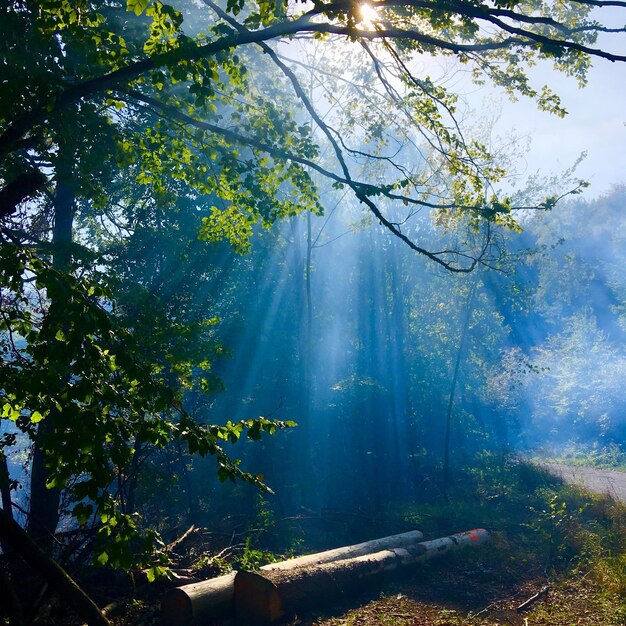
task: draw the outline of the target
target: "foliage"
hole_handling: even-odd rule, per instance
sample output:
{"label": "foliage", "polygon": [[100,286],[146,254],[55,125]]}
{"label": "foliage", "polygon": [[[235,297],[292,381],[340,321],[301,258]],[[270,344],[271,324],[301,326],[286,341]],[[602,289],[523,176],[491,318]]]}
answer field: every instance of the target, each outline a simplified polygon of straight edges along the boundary
{"label": "foliage", "polygon": [[614,443],[606,445],[585,445],[580,443],[572,442],[558,449],[558,456],[551,456],[551,450],[545,450],[545,454],[556,462],[562,462],[571,465],[589,466],[620,471],[626,470],[626,454],[621,445]]}
{"label": "foliage", "polygon": [[[526,281],[530,306],[523,316],[508,314],[518,335],[517,346],[504,350],[489,383],[489,395],[499,409],[505,409],[525,425],[528,443],[539,446],[547,439],[561,449],[568,446],[595,447],[597,451],[589,450],[589,461],[622,444],[624,432],[622,384],[626,363],[623,347],[623,318],[620,305],[624,291],[623,276],[616,271],[623,256],[622,230],[624,198],[623,189],[617,188],[610,194],[593,202],[579,202],[563,206],[557,215],[538,217],[528,222],[527,238],[531,240],[534,252],[529,258],[530,268],[519,269],[520,280]],[[588,224],[587,232],[581,236],[580,223]]]}
{"label": "foliage", "polygon": [[[216,200],[203,232],[208,239],[225,236],[245,250],[253,222],[266,224],[305,209],[320,210],[310,172],[315,170],[339,185],[346,185],[383,225],[418,251],[453,270],[469,270],[458,253],[433,253],[400,231],[384,202],[400,206],[432,208],[445,224],[454,219],[456,208],[464,209],[475,232],[488,222],[516,228],[511,199],[492,193],[493,186],[504,174],[482,142],[464,136],[456,120],[457,98],[443,87],[411,72],[411,58],[417,54],[441,52],[471,66],[478,81],[487,78],[511,92],[535,98],[540,107],[562,115],[564,109],[549,88],[534,88],[525,73],[525,66],[543,59],[583,82],[591,57],[622,58],[592,47],[603,26],[588,17],[591,5],[512,2],[507,8],[461,2],[449,7],[435,3],[374,6],[379,16],[375,29],[361,27],[355,7],[345,2],[318,2],[309,10],[283,2],[228,2],[226,9],[205,0],[206,11],[186,0],[172,6],[158,2],[133,1],[126,4],[50,0],[36,5],[20,0],[7,5],[3,21],[7,85],[0,106],[2,154],[6,155],[2,177],[7,184],[23,173],[57,158],[54,147],[71,133],[76,145],[75,187],[98,208],[110,201],[106,182],[117,168],[137,164],[134,179],[164,201],[172,194],[162,180],[163,172]],[[287,40],[294,35],[321,35],[334,33],[347,42],[341,52],[361,50],[354,82],[341,74],[329,77],[347,85],[340,136],[323,121],[297,76],[265,42]],[[377,184],[362,182],[352,172],[352,154],[377,164],[381,147],[416,138],[416,132],[424,138],[427,158],[416,159],[407,151],[405,164],[383,153],[382,158],[396,165],[402,176]],[[306,112],[319,130],[315,138],[331,149],[341,174],[321,163],[311,125],[298,123],[296,111]],[[267,58],[258,59],[244,49],[249,42],[257,43]],[[345,142],[364,137],[367,151],[356,151]],[[386,132],[389,109],[399,112],[398,123]],[[370,77],[380,83],[362,98]],[[98,138],[99,151],[89,149]],[[391,72],[381,61],[388,56]],[[403,89],[391,86],[396,79]]]}
{"label": "foliage", "polygon": [[[293,424],[263,419],[229,422],[222,426],[206,426],[196,423],[181,406],[182,390],[190,381],[191,371],[202,381],[198,364],[192,362],[187,369],[179,359],[172,364],[151,357],[141,336],[110,313],[116,302],[106,276],[85,274],[79,279],[58,271],[44,260],[19,247],[4,245],[0,268],[3,288],[2,331],[8,339],[1,370],[2,418],[12,420],[20,430],[35,440],[37,423],[50,419],[52,424],[42,445],[48,449],[49,488],[63,489],[71,485],[73,500],[72,514],[81,526],[97,519],[102,547],[95,557],[99,563],[128,568],[133,562],[133,549],[138,550],[141,563],[150,556],[157,537],[150,532],[137,547],[137,520],[132,511],[125,513],[123,484],[133,460],[137,440],[161,449],[176,439],[186,443],[191,454],[215,456],[220,480],[240,478],[263,486],[259,478],[243,471],[222,451],[221,442],[235,442],[245,433],[249,439],[258,439],[263,432],[271,433]],[[167,336],[176,341],[177,334],[171,328]],[[171,384],[172,374],[178,375],[178,385]],[[32,278],[27,282],[23,281],[24,274]]]}
{"label": "foliage", "polygon": [[[212,391],[220,386],[210,367],[223,350],[213,335],[217,316],[191,295],[195,284],[206,286],[207,276],[195,267],[180,294],[175,294],[154,261],[173,263],[176,255],[159,254],[164,237],[176,239],[181,262],[196,252],[183,244],[194,223],[206,245],[225,239],[239,252],[249,251],[252,232],[303,212],[322,213],[314,172],[351,193],[388,231],[437,264],[458,273],[496,264],[499,248],[493,233],[518,228],[512,200],[494,189],[505,174],[484,143],[465,136],[457,122],[456,98],[429,78],[416,76],[410,65],[415,54],[442,52],[472,67],[477,79],[486,77],[511,92],[535,98],[540,107],[561,115],[562,107],[549,88],[532,88],[524,67],[545,59],[582,82],[592,56],[622,61],[623,57],[591,48],[602,26],[588,16],[592,3],[511,3],[507,4],[375,3],[381,19],[373,31],[362,27],[353,3],[315,1],[312,7],[289,3],[229,1],[225,8],[205,0],[206,12],[189,0],[172,5],[144,1],[13,0],[1,6],[0,189],[3,360],[1,367],[2,419],[13,421],[46,459],[48,489],[72,487],[74,516],[83,525],[95,516],[108,547],[97,553],[98,562],[129,567],[132,549],[146,557],[143,543],[133,545],[138,529],[126,488],[142,445],[162,448],[172,441],[185,441],[189,453],[216,456],[219,479],[240,478],[261,484],[225,454],[220,443],[256,438],[292,424],[263,418],[209,426],[191,416],[184,391]],[[317,106],[302,87],[302,77],[280,56],[281,44],[302,36],[333,42],[327,35],[340,37],[343,57],[357,50],[354,77],[336,74],[331,79],[347,86],[337,130],[318,113],[333,105],[334,95],[323,96]],[[423,208],[445,235],[442,246],[421,241],[406,224]],[[355,380],[369,380],[373,363],[362,360]],[[554,206],[554,197],[535,200],[540,209]],[[374,175],[382,162],[390,166],[381,178]],[[445,340],[450,328],[430,329]],[[258,45],[264,55],[254,55],[249,44]],[[327,150],[334,156],[330,165],[322,158]]]}
{"label": "foliage", "polygon": [[272,552],[260,550],[253,547],[253,541],[251,537],[247,537],[245,543],[244,549],[237,561],[237,568],[247,570],[257,570],[263,565],[280,560]]}
{"label": "foliage", "polygon": [[493,557],[506,561],[495,568],[499,573],[518,580],[525,568],[537,574],[555,578],[568,576],[573,572],[592,575],[597,568],[608,573],[624,552],[623,524],[626,520],[624,506],[607,498],[564,483],[540,468],[511,457],[498,458],[488,453],[471,467],[462,469],[457,472],[449,503],[433,497],[403,508],[402,514],[411,525],[417,525],[430,535],[437,536],[457,531],[461,528],[488,527],[497,543],[502,542],[499,553]]}

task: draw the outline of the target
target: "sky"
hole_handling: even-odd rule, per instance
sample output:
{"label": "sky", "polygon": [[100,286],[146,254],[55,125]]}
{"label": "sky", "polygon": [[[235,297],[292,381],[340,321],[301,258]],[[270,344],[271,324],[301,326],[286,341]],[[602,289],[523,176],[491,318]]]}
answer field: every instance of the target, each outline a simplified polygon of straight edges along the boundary
{"label": "sky", "polygon": [[565,119],[539,111],[530,101],[513,103],[503,101],[502,114],[495,130],[514,127],[521,135],[530,135],[530,150],[525,159],[528,174],[538,170],[549,173],[556,173],[571,166],[581,153],[588,152],[586,157],[576,171],[579,177],[590,182],[591,186],[586,195],[598,196],[606,193],[614,184],[626,183],[626,63],[618,64],[598,58],[590,73],[588,85],[580,90],[574,80],[548,73],[548,69],[538,73],[538,77],[550,85],[559,96],[568,113]]}
{"label": "sky", "polygon": [[[619,63],[597,58],[588,76],[588,85],[581,90],[575,80],[554,72],[550,64],[534,69],[535,85],[547,84],[559,95],[568,115],[562,118],[539,111],[531,101],[524,99],[514,103],[509,102],[506,97],[491,90],[486,98],[502,99],[502,113],[495,130],[502,133],[513,127],[521,136],[530,136],[530,150],[524,160],[527,173],[531,174],[538,170],[547,174],[559,172],[570,167],[582,152],[588,153],[576,171],[578,177],[591,182],[591,187],[584,193],[588,197],[603,195],[614,185],[626,182],[626,63]],[[626,35],[603,35],[596,46],[620,54],[626,53]],[[624,10],[603,9],[595,17],[610,27],[624,27]],[[486,97],[483,90],[480,97]]]}
{"label": "sky", "polygon": [[[521,178],[539,173],[543,177],[556,176],[573,165],[582,153],[587,154],[576,170],[575,176],[592,184],[584,193],[587,198],[604,195],[615,185],[626,183],[626,63],[596,58],[589,73],[587,86],[581,89],[575,79],[554,71],[551,63],[540,64],[529,71],[533,86],[539,91],[545,83],[561,98],[561,104],[569,113],[563,118],[538,110],[534,101],[523,97],[514,102],[500,89],[490,84],[474,85],[465,67],[446,59],[421,57],[416,60],[416,66],[436,80],[441,78],[446,89],[461,95],[467,108],[465,115],[467,121],[484,119],[474,123],[491,129],[491,138],[495,144],[510,142],[510,138],[517,137],[520,146],[528,144],[527,153],[517,147],[512,150],[523,155],[515,167]],[[603,35],[595,46],[619,54],[626,54],[626,33]],[[624,10],[603,9],[595,18],[611,27],[624,27]]]}

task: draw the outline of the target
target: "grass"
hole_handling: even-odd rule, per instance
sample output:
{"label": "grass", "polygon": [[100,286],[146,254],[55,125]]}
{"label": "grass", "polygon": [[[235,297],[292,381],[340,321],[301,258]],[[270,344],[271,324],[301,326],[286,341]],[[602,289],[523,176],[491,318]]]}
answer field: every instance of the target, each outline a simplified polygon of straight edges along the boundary
{"label": "grass", "polygon": [[[333,617],[296,623],[322,626],[393,625],[404,626],[510,626],[626,626],[626,506],[567,484],[536,467],[513,459],[501,459],[487,456],[472,468],[458,472],[447,501],[442,499],[403,504],[397,513],[404,521],[423,529],[427,539],[482,525],[492,531],[492,540],[488,548],[449,556],[443,560],[425,565],[413,579],[388,584],[381,597],[365,597],[360,603]],[[549,582],[549,595],[520,614],[514,609]]]}

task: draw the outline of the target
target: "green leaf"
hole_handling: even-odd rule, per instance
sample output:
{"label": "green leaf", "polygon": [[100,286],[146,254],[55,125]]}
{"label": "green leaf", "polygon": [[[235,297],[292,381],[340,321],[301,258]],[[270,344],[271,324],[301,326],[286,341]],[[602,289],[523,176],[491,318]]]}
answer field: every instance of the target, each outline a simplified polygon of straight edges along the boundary
{"label": "green leaf", "polygon": [[127,11],[133,12],[138,16],[142,14],[145,10],[149,4],[149,0],[127,0]]}
{"label": "green leaf", "polygon": [[44,417],[41,413],[37,411],[33,411],[30,418],[31,423],[35,423],[34,424],[38,423],[44,419]]}

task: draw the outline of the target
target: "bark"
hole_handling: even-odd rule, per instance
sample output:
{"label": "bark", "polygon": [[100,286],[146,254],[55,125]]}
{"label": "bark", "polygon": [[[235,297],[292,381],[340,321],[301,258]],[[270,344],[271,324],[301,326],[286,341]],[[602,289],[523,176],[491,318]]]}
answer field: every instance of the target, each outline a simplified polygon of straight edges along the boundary
{"label": "bark", "polygon": [[4,511],[0,510],[0,535],[8,542],[27,564],[31,566],[76,612],[90,626],[110,626],[109,621],[105,618],[92,600],[67,573],[61,566],[45,554],[20,526],[7,515]]}
{"label": "bark", "polygon": [[[235,572],[224,576],[170,590],[164,597],[162,603],[162,615],[166,624],[173,626],[204,623],[221,618],[233,610]],[[262,571],[290,571],[300,568],[313,566],[338,560],[350,558],[390,548],[410,546],[418,544],[423,536],[419,530],[405,533],[310,555],[307,555],[281,562],[267,565],[261,568]]]}
{"label": "bark", "polygon": [[290,571],[239,572],[235,579],[235,604],[237,617],[244,625],[270,624],[286,616],[321,604],[360,589],[364,581],[378,578],[387,573],[405,569],[422,561],[445,553],[452,549],[467,545],[480,545],[487,540],[488,534],[483,528],[404,547],[395,547],[364,555],[333,562],[301,567]]}

